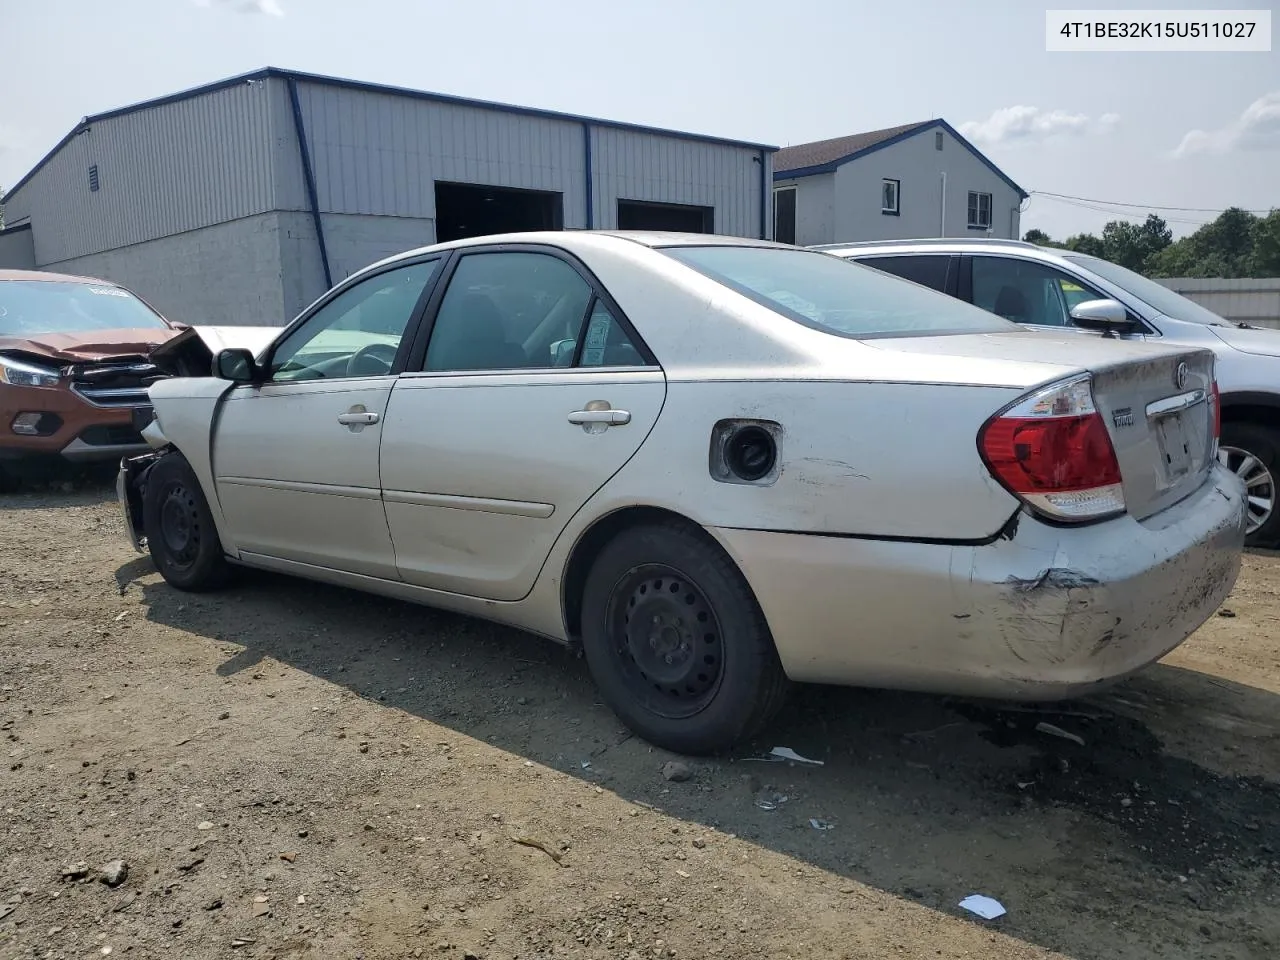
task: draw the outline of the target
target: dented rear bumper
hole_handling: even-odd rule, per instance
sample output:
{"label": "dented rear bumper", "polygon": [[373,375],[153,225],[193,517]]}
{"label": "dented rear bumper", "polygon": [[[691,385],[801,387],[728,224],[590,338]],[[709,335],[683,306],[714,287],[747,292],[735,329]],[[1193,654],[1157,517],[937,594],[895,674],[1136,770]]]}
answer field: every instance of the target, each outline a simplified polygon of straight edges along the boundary
{"label": "dented rear bumper", "polygon": [[1129,675],[1165,655],[1208,619],[1231,591],[1241,566],[1245,522],[1244,487],[1235,476],[1216,465],[1209,479],[1194,495],[1142,522],[1127,516],[1084,527],[1055,527],[1022,514],[1004,537],[981,545],[928,544],[717,528],[713,532],[745,572],[768,620],[785,669],[794,680],[1030,700],[1051,700],[1076,696]]}

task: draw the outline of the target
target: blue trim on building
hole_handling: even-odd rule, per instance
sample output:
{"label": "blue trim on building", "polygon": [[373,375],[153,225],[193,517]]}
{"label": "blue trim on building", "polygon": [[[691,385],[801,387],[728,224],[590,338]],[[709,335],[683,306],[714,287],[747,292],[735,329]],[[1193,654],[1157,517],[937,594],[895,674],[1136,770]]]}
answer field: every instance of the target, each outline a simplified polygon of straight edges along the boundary
{"label": "blue trim on building", "polygon": [[760,240],[770,239],[767,234],[767,217],[768,201],[770,197],[771,187],[767,173],[767,152],[762,149],[757,159],[760,164],[760,180],[761,184],[760,207]]}
{"label": "blue trim on building", "polygon": [[250,82],[276,78],[358,91],[398,96],[438,103],[487,109],[522,116],[570,121],[599,127],[651,134],[704,143],[776,152],[776,146],[590,117],[576,114],[475,99],[271,67],[266,68],[86,117],[9,190],[7,196],[16,193],[59,151],[74,137],[94,123],[156,107],[180,102]]}
{"label": "blue trim on building", "polygon": [[304,176],[304,180],[318,245],[325,282],[325,290],[332,289],[333,283],[315,181],[296,82],[291,77],[286,80],[289,95]]}
{"label": "blue trim on building", "polygon": [[584,144],[584,170],[585,192],[585,229],[594,229],[593,163],[592,148],[592,126],[590,122],[584,120],[583,124]]}
{"label": "blue trim on building", "polygon": [[1010,178],[948,123],[944,120],[938,119],[920,125],[858,151],[823,164],[783,171],[774,171],[774,181],[788,180],[832,172],[844,164],[933,129],[940,128],[948,133],[1025,200],[1030,194]]}

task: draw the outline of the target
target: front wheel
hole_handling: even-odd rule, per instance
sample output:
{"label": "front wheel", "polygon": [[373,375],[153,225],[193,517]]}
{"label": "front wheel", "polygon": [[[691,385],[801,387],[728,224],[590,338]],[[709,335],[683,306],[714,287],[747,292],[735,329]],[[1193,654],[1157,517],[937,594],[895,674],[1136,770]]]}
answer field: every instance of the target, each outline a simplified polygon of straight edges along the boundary
{"label": "front wheel", "polygon": [[588,664],[605,700],[630,729],[657,746],[691,755],[718,753],[757,733],[782,706],[788,685],[765,618],[745,579],[725,552],[701,531],[679,521],[635,527],[622,532],[599,553],[587,579],[583,604],[583,645]]}
{"label": "front wheel", "polygon": [[1280,432],[1255,423],[1245,422],[1235,422],[1223,424],[1219,449],[1219,461],[1235,473],[1246,483],[1248,502],[1248,516],[1246,530],[1246,545],[1252,547],[1271,547],[1280,542],[1280,512],[1277,508],[1276,495],[1276,480],[1280,473]]}
{"label": "front wheel", "polygon": [[143,502],[143,523],[149,551],[158,570],[169,584],[181,590],[196,592],[214,589],[225,583],[230,573],[208,504],[193,470],[181,454],[171,453],[158,460],[148,474]]}

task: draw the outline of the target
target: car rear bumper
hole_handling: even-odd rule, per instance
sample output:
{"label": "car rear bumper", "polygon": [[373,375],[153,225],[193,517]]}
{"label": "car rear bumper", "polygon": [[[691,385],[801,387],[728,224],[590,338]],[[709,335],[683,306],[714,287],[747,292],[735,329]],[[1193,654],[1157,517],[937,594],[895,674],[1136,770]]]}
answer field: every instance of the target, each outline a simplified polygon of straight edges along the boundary
{"label": "car rear bumper", "polygon": [[984,545],[929,544],[717,528],[713,531],[746,574],[769,623],[786,672],[794,680],[1030,700],[1051,700],[1076,696],[1122,678],[1166,655],[1208,619],[1232,590],[1241,565],[1245,516],[1243,484],[1217,465],[1208,480],[1193,496],[1141,522],[1127,516],[1084,527],[1054,527],[1022,514],[1010,535]]}

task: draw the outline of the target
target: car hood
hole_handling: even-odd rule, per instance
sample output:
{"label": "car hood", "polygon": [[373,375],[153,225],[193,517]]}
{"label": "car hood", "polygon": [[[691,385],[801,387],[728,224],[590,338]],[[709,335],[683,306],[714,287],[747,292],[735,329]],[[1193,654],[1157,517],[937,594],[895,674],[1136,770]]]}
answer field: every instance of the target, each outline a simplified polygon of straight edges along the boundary
{"label": "car hood", "polygon": [[19,353],[65,363],[91,362],[124,357],[146,357],[154,348],[179,334],[182,328],[164,329],[142,329],[102,330],[71,333],[50,333],[34,335],[30,337],[0,336],[0,353]]}
{"label": "car hood", "polygon": [[1280,357],[1280,330],[1263,328],[1211,327],[1212,332],[1226,344],[1244,353],[1262,356]]}
{"label": "car hood", "polygon": [[150,360],[163,370],[181,376],[209,376],[213,358],[219,351],[229,348],[246,348],[258,358],[282,331],[282,327],[248,326],[194,326],[153,349],[150,354]]}

